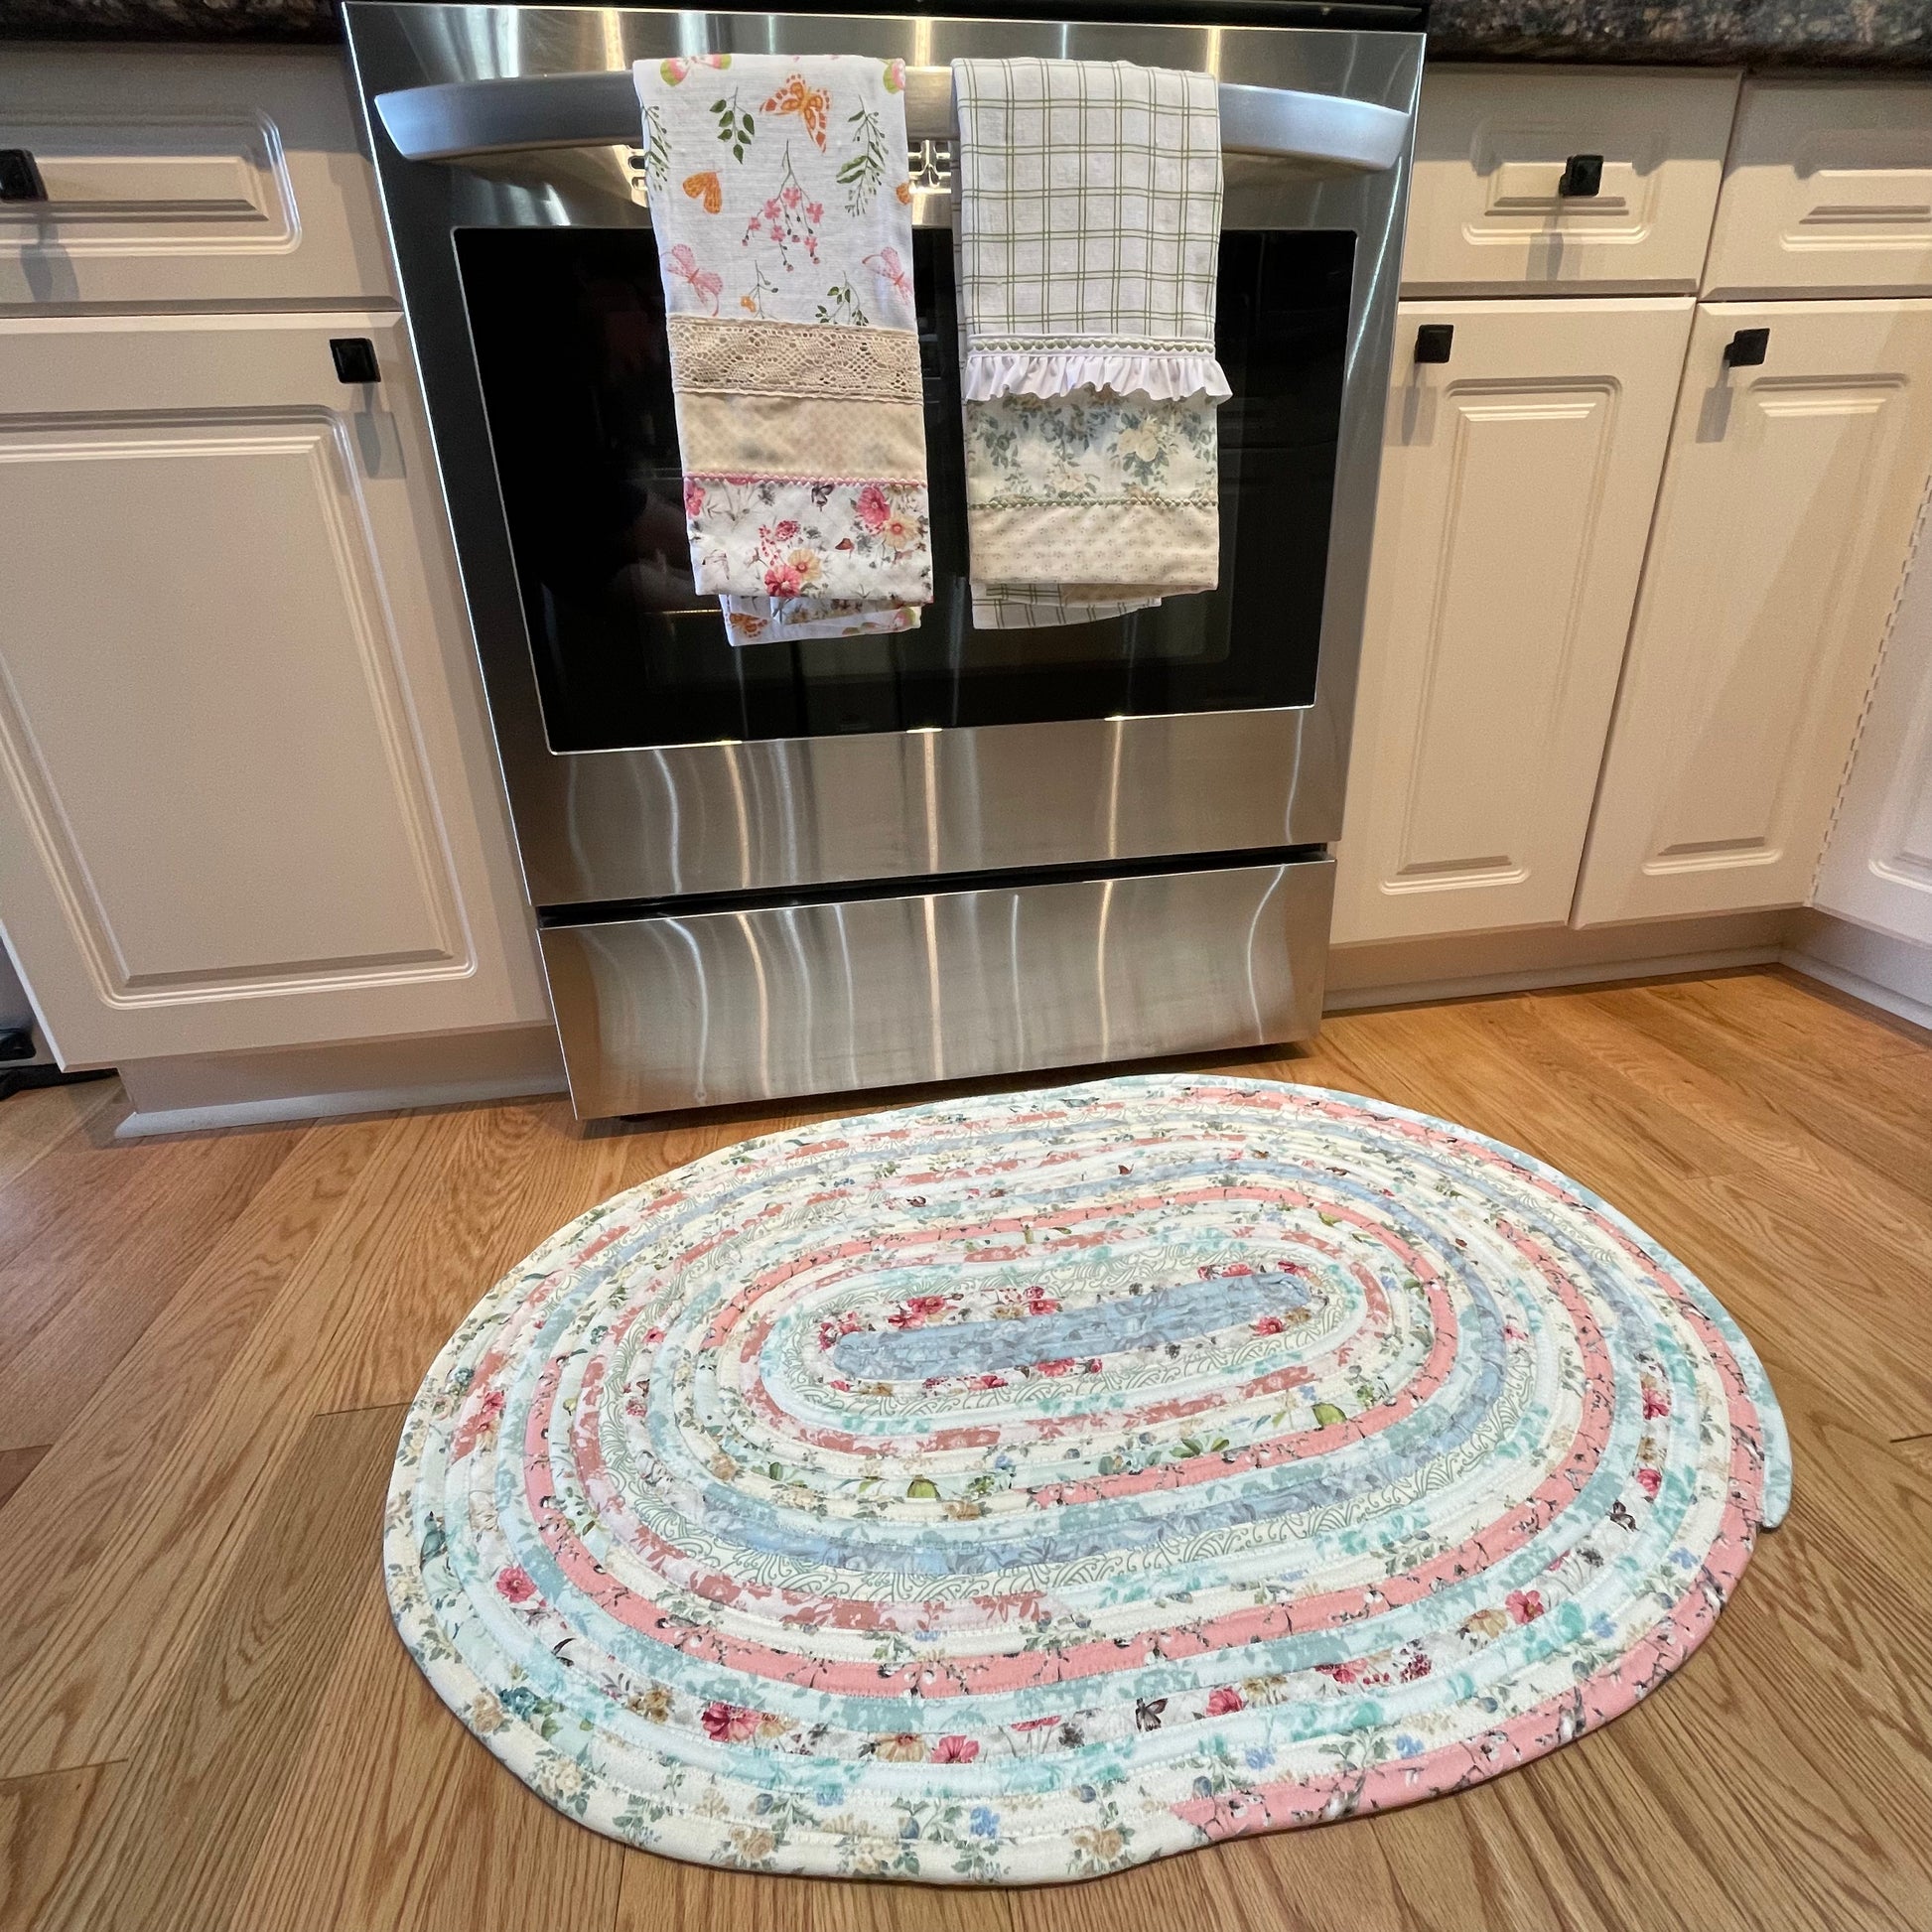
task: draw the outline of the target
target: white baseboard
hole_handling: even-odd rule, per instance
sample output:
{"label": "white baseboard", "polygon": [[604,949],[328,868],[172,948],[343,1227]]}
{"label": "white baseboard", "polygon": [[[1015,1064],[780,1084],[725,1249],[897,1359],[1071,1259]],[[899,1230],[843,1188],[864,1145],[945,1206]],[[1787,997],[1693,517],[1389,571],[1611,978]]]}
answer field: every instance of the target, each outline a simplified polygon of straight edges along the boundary
{"label": "white baseboard", "polygon": [[1633,923],[1582,929],[1555,926],[1338,946],[1329,953],[1324,1011],[1334,1012],[1533,990],[1548,987],[1716,971],[1775,961],[1787,942],[1792,914],[1780,910]]}
{"label": "white baseboard", "polygon": [[567,1090],[561,1077],[507,1084],[495,1080],[477,1083],[452,1082],[420,1087],[396,1087],[303,1095],[172,1109],[133,1110],[116,1125],[113,1138],[120,1140],[365,1114],[401,1112],[425,1107],[504,1101],[559,1094]]}
{"label": "white baseboard", "polygon": [[133,1061],[119,1069],[132,1109],[115,1130],[118,1139],[533,1097],[567,1091],[555,1031],[548,1028],[514,1029],[260,1052]]}
{"label": "white baseboard", "polygon": [[1708,952],[1620,958],[1592,963],[1575,962],[1532,969],[1331,991],[1324,1001],[1324,1013],[1340,1013],[1378,1007],[1426,1003],[1575,985],[1712,972],[1776,962],[1782,956],[1778,946],[1761,944]]}

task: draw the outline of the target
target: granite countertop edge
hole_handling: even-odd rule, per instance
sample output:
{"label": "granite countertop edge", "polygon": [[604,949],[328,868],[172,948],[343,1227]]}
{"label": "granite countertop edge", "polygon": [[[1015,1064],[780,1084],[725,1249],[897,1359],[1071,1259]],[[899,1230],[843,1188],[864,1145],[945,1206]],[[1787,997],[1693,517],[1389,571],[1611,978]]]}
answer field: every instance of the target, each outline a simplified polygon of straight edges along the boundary
{"label": "granite countertop edge", "polygon": [[[1932,0],[1433,0],[1430,33],[1431,59],[1877,69],[1932,69]],[[0,0],[0,40],[330,43],[343,36],[337,0]]]}

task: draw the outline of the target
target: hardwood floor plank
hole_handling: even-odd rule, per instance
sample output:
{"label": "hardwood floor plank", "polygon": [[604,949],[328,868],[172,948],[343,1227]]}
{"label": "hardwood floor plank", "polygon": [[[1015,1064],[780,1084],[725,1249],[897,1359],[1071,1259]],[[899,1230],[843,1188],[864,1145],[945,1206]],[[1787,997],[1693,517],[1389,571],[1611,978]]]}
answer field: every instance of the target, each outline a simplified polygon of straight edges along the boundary
{"label": "hardwood floor plank", "polygon": [[370,1575],[317,1715],[309,1744],[257,1841],[250,1873],[226,1925],[237,1932],[602,1932],[616,1922],[624,1849],[555,1811],[506,1772],[443,1706],[395,1636],[372,1550]]}
{"label": "hardwood floor plank", "polygon": [[[1932,1477],[1932,1436],[1922,1436],[1893,1442],[1890,1447],[1895,1456],[1927,1477]],[[1921,1519],[1921,1527],[1932,1526],[1932,1510],[1928,1510]]]}
{"label": "hardwood floor plank", "polygon": [[0,1526],[23,1514],[31,1533],[55,1537],[56,1587],[36,1591],[30,1614],[0,1634],[0,1773],[18,1775],[132,1753],[154,1712],[167,1698],[262,1502],[318,1407],[317,1372],[345,1327],[360,1318],[362,1286],[370,1263],[409,1218],[409,1201],[393,1189],[383,1162],[436,1132],[421,1116],[374,1123],[376,1145],[285,1272],[278,1289],[238,1346],[202,1385],[202,1397],[143,1479],[137,1469],[130,1499],[105,1498],[112,1525],[94,1538],[98,1555],[80,1571],[62,1561],[57,1540],[65,1525],[36,1507],[62,1458],[58,1445],[0,1516]]}
{"label": "hardwood floor plank", "polygon": [[362,1300],[364,1318],[344,1334],[344,1349],[327,1368],[326,1402],[335,1407],[410,1401],[435,1353],[486,1289],[557,1227],[602,1197],[591,1192],[609,1166],[588,1147],[564,1103],[547,1101],[524,1105],[457,1110],[438,1118],[436,1134],[420,1144],[393,1183],[410,1195],[410,1213],[399,1223],[393,1243],[370,1256]]}
{"label": "hardwood floor plank", "polygon": [[[154,1548],[161,1567],[204,1515],[219,1513],[212,1468],[199,1447],[190,1454],[177,1453],[240,1359],[262,1318],[301,1271],[375,1151],[399,1129],[393,1120],[319,1125],[235,1222],[0,1511],[0,1541],[15,1575],[34,1578],[0,1621],[0,1721],[18,1726],[8,1687],[17,1676],[56,1670],[55,1639],[85,1615],[100,1616],[102,1589],[127,1567],[126,1545]],[[0,1729],[0,1759],[19,1733]],[[297,1407],[289,1420],[298,1431],[307,1413]],[[111,1617],[102,1630],[105,1646],[114,1644]],[[79,1608],[91,1588],[95,1601],[89,1613]]]}
{"label": "hardwood floor plank", "polygon": [[71,1861],[81,1851],[111,1800],[126,1768],[123,1763],[93,1764],[27,1780],[0,1781],[0,1932],[38,1932],[42,1911]]}
{"label": "hardwood floor plank", "polygon": [[[1861,1335],[1882,1327],[1893,1344],[1888,1381],[1900,1433],[1932,1423],[1932,1299],[1903,1292],[1923,1274],[1925,1251],[1922,1224],[1909,1197],[1816,1142],[1796,1144],[1762,1108],[1728,1103],[1682,1060],[1652,1047],[1641,1064],[1614,1059],[1587,1000],[1559,1015],[1541,998],[1511,1013],[1483,1013],[1479,1020],[1558,1084],[1609,1067],[1616,1078],[1599,1081],[1593,1098],[1626,1142],[1644,1138],[1667,1164],[1696,1165],[1708,1177],[1695,1208],[1742,1259],[1748,1309],[1779,1342],[1813,1350],[1849,1345],[1848,1377],[1869,1379],[1870,1352]],[[1816,1319],[1821,1300],[1835,1309],[1834,1323]]]}
{"label": "hardwood floor plank", "polygon": [[[1911,1064],[1915,1055],[1932,1046],[1932,1030],[1786,964],[1779,963],[1753,974],[1768,986],[1790,989],[1816,1005],[1836,1009],[1874,1035],[1887,1036],[1904,1050],[1895,1053],[1896,1062],[1901,1068]],[[1922,1059],[1917,1060],[1921,1073],[1932,1079]]]}
{"label": "hardwood floor plank", "polygon": [[[1876,1776],[1847,1776],[1860,1763],[1843,1749],[1862,1750],[1855,1725],[1834,1722],[1834,1687],[1811,1670],[1787,1674],[1795,1650],[1774,1640],[1778,1606],[1769,1589],[1750,1592],[1748,1583],[1725,1618],[1732,1626],[1729,1643],[1708,1642],[1672,1684],[1603,1734],[1681,1826],[1693,1864],[1722,1869],[1749,1924],[1788,1927],[1794,1932],[1923,1932],[1932,1895],[1921,1850],[1890,1827],[1908,1795]],[[1931,1820],[1919,1801],[1915,1845],[1922,1849]],[[1887,1812],[1873,1816],[1866,1805],[1874,1790],[1888,1795]],[[1748,1749],[1714,1749],[1718,1737],[1748,1740]]]}
{"label": "hardwood floor plank", "polygon": [[1932,1105],[1921,1122],[1913,1118],[1914,1109],[1889,1103],[1871,1077],[1872,1060],[1866,1055],[1838,1057],[1812,1052],[1809,1077],[1798,1078],[1786,1054],[1766,1051],[1756,1033],[1728,1026],[1680,995],[1678,987],[1618,989],[1591,1002],[1621,1023],[1696,1065],[1702,1072],[1772,1113],[1802,1139],[1816,1139],[1878,1175],[1922,1205],[1932,1202]]}
{"label": "hardwood floor plank", "polygon": [[84,1131],[93,1120],[124,1103],[124,1093],[117,1078],[24,1090],[0,1103],[0,1188],[5,1188],[69,1135]]}
{"label": "hardwood floor plank", "polygon": [[1007,1894],[999,1890],[788,1877],[713,1869],[626,1850],[616,1932],[1009,1932],[1014,1924]]}
{"label": "hardwood floor plank", "polygon": [[[1882,1165],[1835,1145],[1827,1130],[1845,1110],[1834,1093],[1811,1090],[1802,1111],[1791,1108],[1789,1083],[1775,1073],[1766,1078],[1737,1054],[1725,1054],[1707,1028],[1672,1024],[1679,1016],[1665,1003],[1646,1004],[1626,992],[1580,996],[1555,1006],[1543,997],[1525,1003],[1525,1012],[1562,1036],[1571,1051],[1598,1058],[1706,1130],[1739,1149],[1751,1168],[1786,1176],[1808,1189],[1844,1190],[1871,1211],[1887,1237],[1908,1246],[1923,1224],[1925,1208],[1932,1199],[1932,1173],[1913,1172],[1910,1186],[1897,1183]],[[1914,1170],[1932,1167],[1922,1147]]]}
{"label": "hardwood floor plank", "polygon": [[1838,1084],[1854,1069],[1883,1104],[1903,1110],[1908,1117],[1932,1101],[1932,1064],[1928,1064],[1930,1042],[1877,1010],[1848,1000],[1824,984],[1775,968],[1730,982],[1722,978],[1671,983],[1669,995],[1763,1053],[1782,1058],[1796,1082]]}
{"label": "hardwood floor plank", "polygon": [[[1233,1842],[1074,1885],[1028,1887],[1012,1893],[1015,1932],[1119,1932],[1120,1927],[1163,1927],[1165,1932],[1311,1932],[1340,1927],[1344,1910],[1348,1932],[1393,1932],[1407,1923],[1366,1834],[1352,1828],[1296,1832],[1292,1849],[1275,1839]],[[1349,1881],[1330,1890],[1336,1867],[1347,1867]]]}
{"label": "hardwood floor plank", "polygon": [[0,1449],[0,1508],[4,1508],[5,1503],[47,1451],[47,1444],[10,1449]]}
{"label": "hardwood floor plank", "polygon": [[[54,1440],[50,1428],[81,1405],[309,1131],[301,1127],[228,1134],[196,1144],[192,1161],[179,1160],[180,1150],[156,1146],[95,1148],[71,1134],[0,1196],[0,1448]],[[9,1207],[22,1194],[39,1194],[30,1208]]]}
{"label": "hardwood floor plank", "polygon": [[253,1860],[256,1842],[295,1767],[380,1544],[382,1505],[404,1410],[393,1407],[323,1416],[308,1423],[286,1466],[267,1492],[232,1573],[180,1676],[179,1687],[131,1764],[86,1855],[71,1861],[36,1932],[196,1932],[225,1923]]}

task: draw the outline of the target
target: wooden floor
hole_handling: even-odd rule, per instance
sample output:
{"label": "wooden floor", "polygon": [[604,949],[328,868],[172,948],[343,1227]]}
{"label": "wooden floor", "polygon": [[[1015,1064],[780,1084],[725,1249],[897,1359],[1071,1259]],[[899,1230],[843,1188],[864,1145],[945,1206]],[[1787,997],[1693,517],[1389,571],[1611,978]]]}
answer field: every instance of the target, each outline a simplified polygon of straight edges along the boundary
{"label": "wooden floor", "polygon": [[969,1892],[726,1875],[631,1853],[553,1813],[496,1766],[435,1700],[390,1631],[377,1567],[379,1505],[404,1405],[443,1338],[488,1282],[581,1208],[712,1147],[827,1110],[582,1130],[560,1103],[516,1104],[114,1146],[107,1136],[124,1105],[114,1082],[18,1096],[0,1109],[0,1927],[495,1932],[1641,1932],[1932,1927],[1932,1043],[1778,971],[1660,985],[1526,995],[1334,1019],[1313,1050],[1240,1063],[1259,1073],[1340,1086],[1447,1115],[1537,1153],[1620,1204],[1712,1285],[1757,1344],[1783,1401],[1796,1447],[1796,1500],[1707,1645],[1656,1698],[1571,1748],[1468,1793],[1379,1817],[1218,1848],[1072,1888]]}

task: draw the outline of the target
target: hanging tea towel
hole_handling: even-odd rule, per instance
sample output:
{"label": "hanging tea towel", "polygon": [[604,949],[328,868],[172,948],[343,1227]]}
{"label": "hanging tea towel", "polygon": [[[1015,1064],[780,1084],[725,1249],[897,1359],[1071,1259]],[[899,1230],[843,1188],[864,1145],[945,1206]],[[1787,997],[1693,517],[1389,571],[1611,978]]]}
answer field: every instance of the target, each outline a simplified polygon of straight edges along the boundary
{"label": "hanging tea towel", "polygon": [[1210,74],[1109,63],[1025,59],[952,63],[959,135],[954,182],[965,345],[964,393],[970,401],[1017,393],[1047,397],[1085,386],[1167,399],[1203,395],[1223,401],[1231,391],[1213,350],[1222,192],[1218,89]]}
{"label": "hanging tea towel", "polygon": [[914,312],[902,64],[855,57],[711,56],[636,63],[644,175],[661,263],[692,562],[697,589],[720,597],[734,643],[907,628],[932,595],[924,438]]}
{"label": "hanging tea towel", "polygon": [[1213,345],[1222,183],[1217,88],[1210,75],[1128,65],[1027,60],[955,62],[952,74],[960,133],[954,176],[969,537],[976,626],[1018,627],[1097,621],[1217,584],[1219,551],[1217,403],[1231,393]]}

